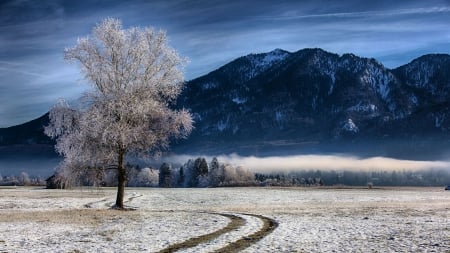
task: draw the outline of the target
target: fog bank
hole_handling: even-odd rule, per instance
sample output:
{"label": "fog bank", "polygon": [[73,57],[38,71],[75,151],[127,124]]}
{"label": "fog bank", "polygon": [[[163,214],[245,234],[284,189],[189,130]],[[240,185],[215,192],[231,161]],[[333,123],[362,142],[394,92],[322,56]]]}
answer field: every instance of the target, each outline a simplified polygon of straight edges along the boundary
{"label": "fog bank", "polygon": [[[220,163],[229,163],[236,166],[242,166],[256,172],[273,172],[277,171],[284,172],[289,172],[309,170],[320,170],[325,171],[336,170],[359,171],[382,171],[405,170],[412,171],[432,169],[439,169],[450,170],[450,162],[444,161],[425,161],[405,160],[382,157],[361,158],[352,156],[338,155],[308,155],[276,156],[260,157],[252,156],[240,156],[235,154],[217,156]],[[178,163],[182,164],[190,159],[194,159],[200,156],[186,155],[178,155],[169,157],[163,160],[173,163]],[[201,156],[210,161],[213,156]]]}

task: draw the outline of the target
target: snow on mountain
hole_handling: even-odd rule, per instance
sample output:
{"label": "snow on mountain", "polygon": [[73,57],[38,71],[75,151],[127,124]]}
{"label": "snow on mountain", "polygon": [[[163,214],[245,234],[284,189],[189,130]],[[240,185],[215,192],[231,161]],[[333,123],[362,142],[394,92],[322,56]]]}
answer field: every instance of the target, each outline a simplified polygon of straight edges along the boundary
{"label": "snow on mountain", "polygon": [[[291,53],[278,49],[264,54],[252,54],[237,59],[207,75],[188,82],[182,105],[201,115],[201,120],[196,122],[197,129],[190,138],[194,141],[210,141],[214,139],[227,141],[264,141],[286,139],[304,141],[311,141],[350,138],[378,138],[387,136],[415,134],[425,128],[430,132],[440,129],[450,129],[450,120],[446,116],[449,109],[439,107],[441,116],[432,115],[427,111],[435,109],[423,106],[431,106],[437,98],[433,89],[442,90],[450,89],[450,71],[445,64],[450,63],[446,57],[427,56],[394,70],[388,69],[374,59],[364,58],[351,54],[338,55],[319,49],[306,49]],[[419,119],[423,127],[411,122]],[[424,71],[410,76],[410,71]],[[206,90],[196,87],[212,87]],[[422,85],[411,85],[419,82]]]}
{"label": "snow on mountain", "polygon": [[206,90],[216,88],[218,84],[213,82],[208,82],[210,83],[204,83],[202,86],[203,89]]}
{"label": "snow on mountain", "polygon": [[359,131],[359,129],[353,121],[353,120],[349,118],[345,124],[343,126],[343,130],[354,133],[358,133]]}
{"label": "snow on mountain", "polygon": [[280,49],[276,49],[268,53],[258,54],[251,54],[245,57],[249,60],[250,60],[253,66],[262,70],[266,69],[275,63],[279,62],[285,59],[289,54],[288,52]]}
{"label": "snow on mountain", "polygon": [[370,85],[381,97],[381,98],[386,100],[388,97],[390,90],[389,84],[395,81],[395,79],[393,75],[383,68],[377,67],[372,64],[368,64],[368,66],[363,72],[361,76],[361,82]]}
{"label": "snow on mountain", "polygon": [[[450,137],[450,55],[425,55],[395,69],[388,69],[374,59],[359,57],[353,54],[338,55],[319,49],[303,49],[293,53],[277,49],[267,53],[253,54],[241,57],[205,75],[188,82],[179,99],[178,106],[190,109],[194,115],[195,129],[189,138],[182,145],[220,149],[229,143],[232,148],[248,146],[252,143],[317,143],[333,140],[359,140],[395,138],[413,139],[426,135],[435,136],[439,139]],[[41,143],[42,136],[35,138],[28,126],[2,130],[9,135],[0,136],[0,145],[31,142]]]}
{"label": "snow on mountain", "polygon": [[364,103],[361,101],[359,101],[358,104],[355,105],[348,108],[347,111],[354,112],[360,112],[365,113],[369,115],[373,115],[377,113],[378,109],[376,105],[368,103]]}
{"label": "snow on mountain", "polygon": [[424,93],[421,95],[428,95],[428,99],[434,99],[438,101],[445,101],[450,93],[450,55],[442,54],[432,54],[428,55],[425,55],[414,60],[410,63],[393,70],[395,74],[404,80],[404,84],[415,89],[419,89]]}
{"label": "snow on mountain", "polygon": [[247,100],[244,98],[236,97],[232,99],[233,102],[237,104],[242,104],[246,102]]}
{"label": "snow on mountain", "polygon": [[246,59],[251,63],[247,68],[243,68],[242,71],[246,71],[247,77],[248,80],[255,77],[261,73],[265,71],[274,65],[284,60],[289,54],[289,52],[280,49],[276,49],[268,53],[258,54],[251,54],[244,57]]}

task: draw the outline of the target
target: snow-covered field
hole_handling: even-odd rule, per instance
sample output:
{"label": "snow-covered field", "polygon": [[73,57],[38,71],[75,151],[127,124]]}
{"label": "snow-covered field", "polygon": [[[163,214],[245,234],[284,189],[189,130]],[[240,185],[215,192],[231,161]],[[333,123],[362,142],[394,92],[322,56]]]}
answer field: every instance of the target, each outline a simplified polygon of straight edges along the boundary
{"label": "snow-covered field", "polygon": [[[121,211],[107,210],[115,200],[115,188],[60,190],[50,190],[31,188],[0,189],[0,252],[157,252],[172,246],[206,234],[215,233],[215,237],[195,243],[189,248],[182,246],[180,252],[210,252],[217,251],[238,240],[249,242],[243,252],[450,252],[450,193],[442,188],[336,189],[290,188],[239,188],[183,189],[132,188],[126,189],[126,204],[137,211]],[[278,224],[273,231],[267,230],[260,240],[253,240],[252,235],[267,228],[264,221],[271,220]],[[231,225],[231,218],[241,222],[227,231],[220,230]]]}

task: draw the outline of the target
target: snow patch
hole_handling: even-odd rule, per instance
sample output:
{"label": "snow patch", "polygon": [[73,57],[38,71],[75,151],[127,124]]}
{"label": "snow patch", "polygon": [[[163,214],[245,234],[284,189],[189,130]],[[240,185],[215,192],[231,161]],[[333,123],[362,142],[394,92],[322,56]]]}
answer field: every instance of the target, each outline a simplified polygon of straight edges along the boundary
{"label": "snow patch", "polygon": [[217,129],[221,132],[222,132],[226,129],[229,128],[229,118],[225,119],[227,120],[220,120],[217,124]]}
{"label": "snow patch", "polygon": [[344,123],[343,130],[350,132],[357,133],[359,132],[359,129],[353,121],[353,120],[349,118],[345,124]]}
{"label": "snow patch", "polygon": [[390,92],[390,90],[389,83],[394,80],[394,76],[390,73],[386,73],[381,70],[377,67],[372,65],[368,65],[370,66],[366,69],[364,71],[360,78],[360,79],[363,84],[367,84],[371,86],[381,97],[384,101],[387,99]]}
{"label": "snow patch", "polygon": [[206,82],[208,83],[204,83],[202,86],[202,89],[205,90],[212,89],[218,87],[218,84],[213,82]]}
{"label": "snow patch", "polygon": [[347,111],[364,112],[373,113],[377,111],[378,109],[376,105],[372,104],[367,104],[360,102],[358,104],[348,108]]}
{"label": "snow patch", "polygon": [[[335,80],[336,79],[332,78],[332,83],[331,83],[327,94],[330,95],[331,95],[334,89]],[[333,76],[334,78],[334,75]]]}
{"label": "snow patch", "polygon": [[284,60],[288,55],[288,53],[282,50],[278,49],[276,49],[266,54],[262,60],[262,61],[259,62],[258,65],[263,66],[269,66],[273,64],[274,63]]}
{"label": "snow patch", "polygon": [[436,128],[440,128],[441,127],[444,120],[444,117],[438,115],[436,116],[435,117],[435,126]]}
{"label": "snow patch", "polygon": [[275,119],[278,123],[279,122],[283,121],[284,117],[282,113],[283,112],[276,111],[275,114]]}
{"label": "snow patch", "polygon": [[250,79],[258,75],[266,70],[275,64],[284,60],[289,54],[289,53],[280,49],[277,49],[265,54],[252,54],[245,57],[250,61],[251,65],[251,69],[247,70],[247,74],[246,79]]}
{"label": "snow patch", "polygon": [[232,101],[237,104],[244,104],[247,100],[245,98],[235,97],[236,98],[232,98]]}
{"label": "snow patch", "polygon": [[233,128],[233,134],[236,134],[239,130],[239,126],[235,125]]}
{"label": "snow patch", "polygon": [[316,110],[317,108],[317,103],[318,97],[316,96],[314,97],[313,97],[311,105],[313,110]]}
{"label": "snow patch", "polygon": [[412,80],[412,83],[409,83],[409,85],[420,88],[425,88],[429,83],[431,87],[431,91],[433,95],[435,92],[435,86],[431,81],[432,77],[435,75],[436,69],[431,65],[427,62],[423,62],[417,63],[417,62],[407,66],[406,69],[407,76]]}
{"label": "snow patch", "polygon": [[228,126],[226,122],[221,121],[217,123],[217,128],[220,132],[224,131],[227,127]]}
{"label": "snow patch", "polygon": [[409,99],[411,102],[412,103],[415,105],[418,105],[418,98],[413,94],[412,94]]}

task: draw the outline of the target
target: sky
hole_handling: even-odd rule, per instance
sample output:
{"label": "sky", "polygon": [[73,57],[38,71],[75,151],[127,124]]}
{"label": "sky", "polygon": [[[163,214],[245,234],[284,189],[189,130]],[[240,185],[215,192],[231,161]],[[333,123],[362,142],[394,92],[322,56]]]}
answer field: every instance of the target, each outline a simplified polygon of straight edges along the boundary
{"label": "sky", "polygon": [[51,0],[0,0],[0,127],[6,127],[26,122],[45,114],[59,98],[73,100],[80,96],[88,87],[82,78],[77,65],[63,62],[63,49],[75,45],[77,38],[89,35],[93,27],[107,17],[120,18],[125,28],[136,26],[145,27],[149,26],[166,31],[171,45],[183,56],[190,59],[185,71],[185,79],[189,80],[208,73],[234,59],[252,53],[268,52],[278,48],[294,52],[304,48],[322,48],[335,54],[352,53],[360,56],[375,58],[389,68],[394,68],[407,63],[420,55],[432,53],[450,53],[450,0],[428,0],[364,1],[348,0],[334,1],[324,0],[296,1],[243,0],[237,1],[201,0],[197,1],[169,0],[136,1],[110,0],[63,1]]}

